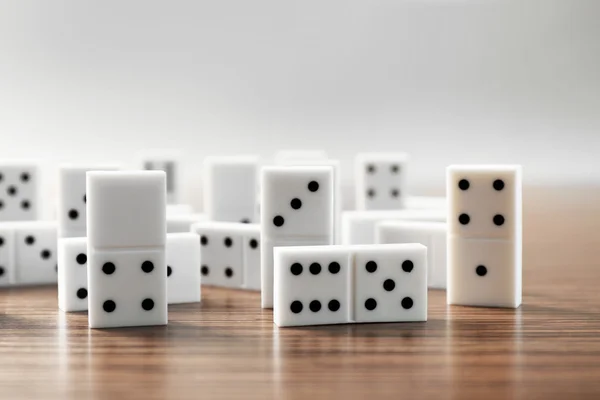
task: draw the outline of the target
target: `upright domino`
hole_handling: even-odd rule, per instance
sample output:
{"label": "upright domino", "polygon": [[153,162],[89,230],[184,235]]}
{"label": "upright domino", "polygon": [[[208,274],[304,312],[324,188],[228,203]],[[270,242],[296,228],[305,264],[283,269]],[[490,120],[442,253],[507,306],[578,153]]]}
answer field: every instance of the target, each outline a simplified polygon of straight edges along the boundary
{"label": "upright domino", "polygon": [[91,328],[100,328],[151,325],[163,325],[167,323],[167,274],[165,249],[166,239],[166,173],[161,171],[103,172],[87,172],[87,200],[88,222],[87,226],[88,248],[88,292],[89,324]]}
{"label": "upright domino", "polygon": [[14,243],[14,234],[15,232],[10,223],[0,223],[0,287],[7,286],[13,284],[15,280],[15,257],[14,252],[15,248]]}
{"label": "upright domino", "polygon": [[280,160],[280,165],[291,166],[331,166],[333,169],[334,191],[334,244],[341,244],[342,240],[341,215],[342,209],[342,187],[341,164],[339,160],[316,158],[291,158],[284,158]]}
{"label": "upright domino", "polygon": [[173,150],[145,150],[139,154],[141,169],[148,171],[164,171],[166,175],[166,196],[168,204],[178,204],[181,200],[181,160],[181,155],[179,151]]}
{"label": "upright domino", "polygon": [[190,232],[186,233],[175,233],[167,235],[166,250],[167,274],[167,284],[168,304],[200,302],[201,298],[200,257],[200,244],[198,235]]}
{"label": "upright domino", "polygon": [[281,246],[333,245],[334,219],[334,173],[332,166],[281,166],[263,168],[261,178],[262,199],[261,222],[261,302],[263,308],[273,308],[273,247]]}
{"label": "upright domino", "polygon": [[232,156],[230,157],[206,157],[204,164],[204,202],[205,212],[209,220],[227,222],[250,223],[258,223],[257,215],[258,173],[259,161],[257,157],[249,156]]}
{"label": "upright domino", "polygon": [[427,247],[428,264],[428,287],[436,289],[446,289],[447,263],[446,249],[447,237],[447,224],[442,222],[399,221],[385,221],[377,224],[376,229],[376,242],[382,244],[405,243],[419,243]]}
{"label": "upright domino", "polygon": [[0,161],[0,221],[29,221],[38,219],[40,210],[39,201],[40,173],[39,167],[37,163],[28,161],[3,161]]}
{"label": "upright domino", "polygon": [[88,262],[87,253],[87,237],[58,238],[58,263],[60,267],[58,273],[58,305],[60,310],[67,312],[84,311],[88,311],[88,295],[87,266]]}
{"label": "upright domino", "polygon": [[518,308],[522,300],[522,198],[521,167],[516,165],[456,165],[447,168],[447,194],[449,199],[448,218],[448,279],[447,300],[448,304],[495,307]]}
{"label": "upright domino", "polygon": [[421,244],[392,244],[385,245],[277,247],[274,251],[275,268],[274,273],[274,323],[280,327],[348,323],[377,322],[418,322],[427,320],[427,249]]}
{"label": "upright domino", "polygon": [[405,208],[405,198],[407,197],[406,182],[406,172],[408,160],[408,155],[404,153],[358,153],[355,160],[356,188],[356,208],[359,210],[393,210]]}
{"label": "upright domino", "polygon": [[408,210],[386,211],[346,211],[342,212],[342,243],[346,245],[367,244],[376,244],[375,231],[376,225],[381,222],[389,220],[436,222],[446,222],[447,211],[443,209],[432,209],[430,210]]}
{"label": "upright domino", "polygon": [[260,290],[260,224],[250,224],[219,222],[208,221],[194,224],[190,230],[199,236],[201,263],[200,271],[202,278],[202,284],[206,285],[253,290]]}
{"label": "upright domino", "polygon": [[68,237],[86,237],[86,221],[87,217],[86,208],[86,173],[90,171],[114,171],[119,168],[115,166],[104,166],[100,165],[92,166],[72,166],[64,165],[59,167],[58,192],[57,212],[58,220],[58,234],[59,238]]}
{"label": "upright domino", "polygon": [[0,223],[0,286],[13,285],[36,285],[57,283],[57,227],[54,222],[44,221],[21,221],[23,222]]}

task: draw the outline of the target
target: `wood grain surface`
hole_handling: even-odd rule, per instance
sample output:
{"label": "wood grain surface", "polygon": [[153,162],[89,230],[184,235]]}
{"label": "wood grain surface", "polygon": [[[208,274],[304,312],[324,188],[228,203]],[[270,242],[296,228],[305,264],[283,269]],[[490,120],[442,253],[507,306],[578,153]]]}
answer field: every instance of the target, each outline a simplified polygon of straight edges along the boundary
{"label": "wood grain surface", "polygon": [[202,304],[171,306],[168,327],[88,330],[86,313],[65,314],[57,310],[56,288],[48,287],[0,289],[0,399],[210,399],[217,398],[298,399],[335,398],[354,399],[377,398],[494,399],[565,399],[600,398],[600,189],[571,188],[526,189],[524,199],[524,304],[517,310],[451,307],[445,305],[445,291],[429,291],[429,319],[427,323],[375,324],[280,329],[273,325],[271,311],[260,309],[259,293],[204,288]]}

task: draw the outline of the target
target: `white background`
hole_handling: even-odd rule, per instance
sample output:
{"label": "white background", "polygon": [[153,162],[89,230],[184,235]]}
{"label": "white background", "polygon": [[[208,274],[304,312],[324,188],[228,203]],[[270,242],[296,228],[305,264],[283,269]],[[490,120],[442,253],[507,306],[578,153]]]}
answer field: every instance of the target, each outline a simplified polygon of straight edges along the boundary
{"label": "white background", "polygon": [[211,154],[257,153],[268,157],[281,148],[320,148],[342,161],[346,184],[350,185],[354,153],[366,150],[402,150],[412,154],[410,185],[414,192],[443,194],[444,166],[453,163],[522,163],[526,184],[600,183],[600,1],[564,0],[517,1],[399,0],[306,0],[293,2],[280,0],[146,1],[103,0],[39,1],[21,0],[0,2],[0,157],[44,158],[51,167],[59,162],[130,162],[135,151],[142,148],[181,148],[185,150],[187,200],[197,202],[202,157]]}

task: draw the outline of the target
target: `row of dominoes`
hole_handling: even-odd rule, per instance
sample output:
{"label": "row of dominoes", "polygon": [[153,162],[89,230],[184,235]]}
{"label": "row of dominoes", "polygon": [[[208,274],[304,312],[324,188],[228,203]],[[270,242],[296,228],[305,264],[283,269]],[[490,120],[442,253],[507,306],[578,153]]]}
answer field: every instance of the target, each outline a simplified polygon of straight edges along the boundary
{"label": "row of dominoes", "polygon": [[274,300],[273,315],[275,324],[279,326],[292,326],[372,322],[415,322],[427,320],[427,248],[419,244],[391,244],[388,245],[276,247],[274,251]]}
{"label": "row of dominoes", "polygon": [[[227,222],[258,222],[260,187],[258,177],[261,160],[254,156],[228,156],[224,157],[206,157],[204,164],[204,202],[208,219]],[[410,199],[406,194],[406,175],[408,156],[403,153],[363,153],[356,156],[356,208],[365,210],[386,209],[399,209],[410,205]],[[40,215],[40,169],[37,162],[0,162],[0,221],[36,220]],[[81,186],[86,178],[79,167],[61,171],[59,186],[59,199],[67,200],[70,214],[62,214],[59,206],[58,219],[70,219],[72,227],[61,233],[61,236],[82,237],[80,221],[84,220],[82,213],[85,196],[61,198]],[[138,166],[146,170],[164,170],[167,175],[167,202],[172,205],[181,201],[180,157],[174,152],[144,152]],[[334,169],[336,212],[334,231],[340,231],[339,214],[341,210],[341,167],[339,161],[328,159],[323,152],[280,152],[273,161],[279,165],[331,165]],[[119,168],[115,165],[93,166],[87,170],[115,170]]]}

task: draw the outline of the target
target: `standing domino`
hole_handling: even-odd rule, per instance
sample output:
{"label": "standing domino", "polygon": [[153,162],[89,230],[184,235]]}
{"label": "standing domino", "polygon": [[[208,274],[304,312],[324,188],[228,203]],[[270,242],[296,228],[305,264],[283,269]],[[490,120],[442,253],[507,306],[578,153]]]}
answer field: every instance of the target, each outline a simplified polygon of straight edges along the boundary
{"label": "standing domino", "polygon": [[447,192],[449,200],[448,217],[448,281],[447,300],[448,304],[479,306],[518,308],[522,300],[522,216],[521,167],[514,165],[468,165],[447,167]]}
{"label": "standing domino", "polygon": [[231,157],[209,157],[204,160],[204,181],[205,185],[204,196],[205,211],[209,220],[227,222],[254,223],[258,221],[257,213],[258,169],[259,162],[257,157],[247,156],[235,156]]}
{"label": "standing domino", "polygon": [[0,223],[0,286],[7,286],[14,283],[15,277],[15,259],[14,234],[15,232],[10,223]]}
{"label": "standing domino", "polygon": [[68,237],[86,237],[86,221],[87,217],[86,208],[86,173],[89,171],[113,171],[119,169],[114,166],[99,166],[61,166],[59,169],[57,213],[58,217],[58,234],[59,238]]}
{"label": "standing domino", "polygon": [[60,309],[67,312],[76,311],[84,311],[88,310],[87,256],[87,238],[83,237],[75,237],[73,238],[62,238],[58,240],[58,262],[60,267],[58,273],[58,304]]}
{"label": "standing domino", "polygon": [[100,328],[151,325],[163,325],[167,323],[167,272],[165,255],[166,233],[166,174],[161,171],[136,171],[132,172],[87,172],[88,250],[88,262],[89,324],[91,328]]}
{"label": "standing domino", "polygon": [[356,208],[359,210],[390,210],[401,209],[405,207],[406,187],[406,171],[408,159],[408,155],[404,153],[359,153],[356,157],[355,163],[356,183]]}
{"label": "standing domino", "polygon": [[0,221],[25,221],[36,220],[39,216],[38,195],[40,183],[40,177],[39,168],[37,164],[33,162],[23,161],[0,161]]}
{"label": "standing domino", "polygon": [[199,236],[200,247],[202,284],[235,288],[245,288],[255,290],[260,290],[260,226],[256,224],[250,224],[219,222],[209,222],[193,224],[191,230]]}
{"label": "standing domino", "polygon": [[167,204],[178,204],[181,199],[181,182],[180,160],[181,156],[178,151],[172,150],[145,150],[140,156],[142,169],[148,171],[164,171],[166,174],[166,178]]}
{"label": "standing domino", "polygon": [[200,245],[198,235],[193,233],[174,233],[167,235],[166,251],[167,271],[167,283],[168,303],[171,304],[196,302],[200,302],[201,297],[200,280]]}
{"label": "standing domino", "polygon": [[446,289],[447,263],[446,250],[447,224],[440,222],[398,221],[385,221],[378,224],[376,228],[376,239],[377,243],[385,244],[396,243],[419,243],[427,247],[428,263],[428,287],[438,289]]}
{"label": "standing domino", "polygon": [[334,217],[334,185],[333,168],[329,166],[296,166],[294,167],[263,167],[261,185],[262,190],[261,213],[261,302],[263,308],[273,308],[273,248],[277,246],[320,245],[333,245]]}

